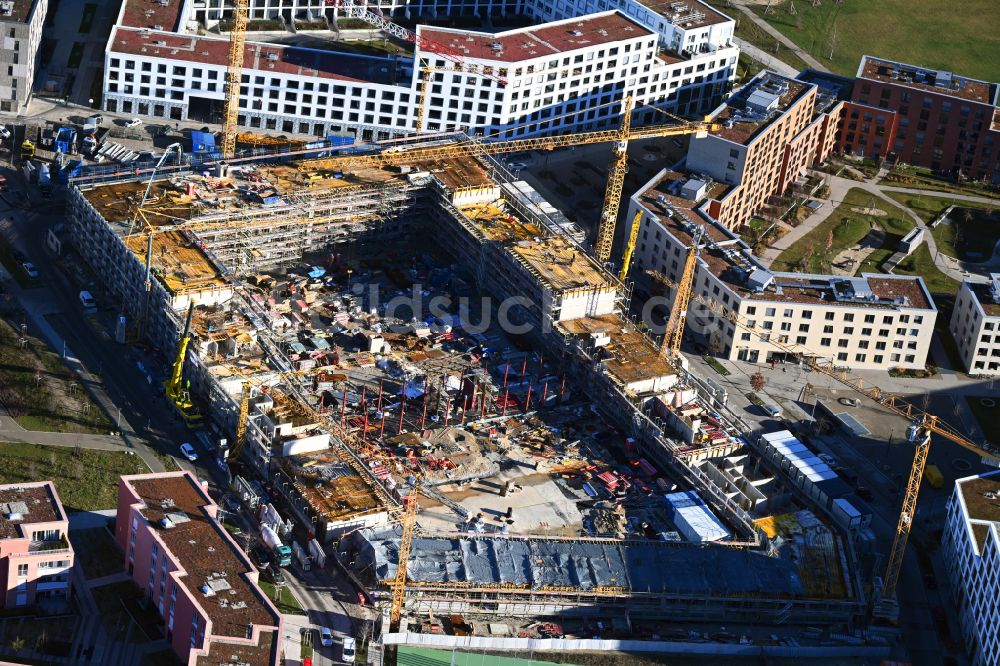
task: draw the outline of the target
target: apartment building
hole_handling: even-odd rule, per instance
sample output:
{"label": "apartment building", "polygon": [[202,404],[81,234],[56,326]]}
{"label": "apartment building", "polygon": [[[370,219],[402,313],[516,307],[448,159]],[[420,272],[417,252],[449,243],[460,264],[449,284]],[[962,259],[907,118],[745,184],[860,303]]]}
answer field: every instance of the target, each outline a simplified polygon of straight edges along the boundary
{"label": "apartment building", "polygon": [[67,611],[71,590],[71,575],[74,564],[74,551],[68,540],[68,520],[54,485],[51,481],[2,485],[0,491],[0,578],[3,582],[4,593],[0,602],[0,607],[15,613],[17,608],[37,607],[44,612],[60,613]]}
{"label": "apartment building", "polygon": [[724,226],[731,229],[739,227],[766,204],[769,198],[786,190],[805,167],[826,157],[836,131],[836,124],[816,115],[819,86],[786,77],[764,70],[710,115],[711,120],[721,125],[718,132],[691,139],[686,164],[688,171],[705,175],[730,187],[710,203],[709,213]]}
{"label": "apartment building", "polygon": [[973,280],[965,280],[958,291],[949,328],[956,342],[968,374],[982,376],[1000,376],[1000,273],[993,273],[988,282]]}
{"label": "apartment building", "polygon": [[277,666],[282,646],[282,617],[258,586],[258,572],[216,518],[217,506],[189,471],[126,476],[120,479],[115,538],[126,556],[124,564],[129,574],[163,618],[164,632],[171,647],[181,662],[190,666],[223,663],[240,663],[267,666]]}
{"label": "apartment building", "polygon": [[1000,513],[997,501],[1000,497],[1000,471],[987,474],[958,479],[947,505],[946,523],[942,540],[942,548],[952,600],[958,608],[958,617],[966,650],[972,657],[972,665],[979,666],[1000,663],[1000,616],[995,612],[1000,596]]}
{"label": "apartment building", "polygon": [[[637,102],[681,114],[703,113],[716,104],[733,79],[739,50],[732,44],[732,20],[692,0],[691,6],[705,10],[672,15],[686,21],[678,27],[663,18],[653,22],[650,11],[644,8],[641,21],[610,6],[577,8],[540,25],[491,33],[417,25],[418,43],[412,56],[368,56],[251,41],[246,47],[239,123],[246,128],[324,136],[333,132],[351,132],[365,138],[401,135],[415,131],[466,130],[506,137],[604,127],[615,124],[625,95],[632,95]],[[104,109],[171,120],[222,121],[228,40],[197,33],[206,8],[174,0],[130,0],[122,5],[105,54]],[[417,128],[424,66],[434,67],[422,127]],[[652,120],[656,110],[641,109],[636,122]],[[254,4],[250,11],[272,11]],[[456,53],[464,65],[453,63]]]}
{"label": "apartment building", "polygon": [[[857,277],[774,272],[767,269],[737,236],[714,220],[710,213],[713,203],[712,194],[726,188],[725,183],[707,183],[697,177],[676,171],[663,171],[631,197],[628,220],[641,211],[639,236],[634,260],[640,270],[654,270],[675,282],[680,279],[688,249],[699,238],[694,294],[688,317],[688,330],[704,337],[725,359],[764,363],[796,356],[825,358],[840,366],[857,369],[924,368],[937,314],[933,299],[920,277],[867,274]],[[755,332],[734,325],[723,316],[732,314]],[[792,349],[792,354],[772,344],[772,340]]]}
{"label": "apartment building", "polygon": [[841,138],[844,152],[868,156],[894,156],[898,161],[979,180],[1000,183],[1000,85],[961,76],[951,72],[931,69],[864,55],[859,65],[850,101],[880,109],[886,114],[882,123],[884,133],[880,145],[867,144],[862,140],[863,134],[848,127]]}
{"label": "apartment building", "polygon": [[0,4],[0,74],[0,113],[18,114],[24,111],[31,96],[38,60],[38,50],[48,6],[48,0],[3,0]]}

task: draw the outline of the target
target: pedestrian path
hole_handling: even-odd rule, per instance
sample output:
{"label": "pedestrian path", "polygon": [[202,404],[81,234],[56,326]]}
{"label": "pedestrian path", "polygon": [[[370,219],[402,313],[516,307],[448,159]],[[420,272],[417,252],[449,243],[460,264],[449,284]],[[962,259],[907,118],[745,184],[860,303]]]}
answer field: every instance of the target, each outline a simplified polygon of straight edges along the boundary
{"label": "pedestrian path", "polygon": [[779,42],[794,52],[810,67],[821,72],[830,72],[829,68],[825,66],[787,37],[779,31],[770,25],[767,21],[760,17],[749,7],[739,0],[735,0],[734,7],[744,14],[745,16]]}

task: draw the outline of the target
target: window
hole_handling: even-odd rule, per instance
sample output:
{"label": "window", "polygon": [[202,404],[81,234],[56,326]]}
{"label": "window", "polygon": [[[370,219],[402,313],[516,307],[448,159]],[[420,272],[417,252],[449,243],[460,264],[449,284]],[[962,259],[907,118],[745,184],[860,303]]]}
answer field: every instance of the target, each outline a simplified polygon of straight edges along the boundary
{"label": "window", "polygon": [[874,315],[866,315],[864,321],[866,323],[874,323],[875,319]]}
{"label": "window", "polygon": [[845,315],[844,313],[843,320],[846,322],[853,322],[854,320],[854,314],[850,313],[846,313]]}
{"label": "window", "polygon": [[873,362],[876,364],[882,364],[883,362],[883,355],[875,355],[873,358]]}
{"label": "window", "polygon": [[797,336],[796,339],[796,344],[798,344],[802,345],[806,344],[807,339],[806,336]]}
{"label": "window", "polygon": [[821,346],[828,347],[831,345],[831,338],[822,338],[820,342]]}
{"label": "window", "polygon": [[828,321],[833,321],[835,316],[833,312],[828,312],[826,313],[825,314],[825,320]]}
{"label": "window", "polygon": [[856,362],[864,363],[866,360],[866,355],[864,354],[856,354]]}
{"label": "window", "polygon": [[803,310],[802,313],[802,318],[805,319],[811,319],[812,315],[812,311],[810,310]]}
{"label": "window", "polygon": [[29,565],[25,563],[26,564],[18,564],[18,571],[17,573],[19,577],[26,577],[28,574],[28,569]]}
{"label": "window", "polygon": [[775,315],[777,309],[773,308],[767,308],[765,312],[765,316],[771,317]]}
{"label": "window", "polygon": [[746,313],[748,315],[755,315],[756,313],[756,308],[752,306],[747,308]]}
{"label": "window", "polygon": [[783,316],[787,318],[789,318],[793,316],[793,310],[791,309],[785,309],[783,312]]}

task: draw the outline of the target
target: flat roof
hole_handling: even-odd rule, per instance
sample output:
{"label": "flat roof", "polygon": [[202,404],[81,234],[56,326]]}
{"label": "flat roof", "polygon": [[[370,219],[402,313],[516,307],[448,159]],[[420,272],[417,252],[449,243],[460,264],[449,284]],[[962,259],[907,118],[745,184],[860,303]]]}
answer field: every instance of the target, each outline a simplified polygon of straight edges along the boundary
{"label": "flat roof", "polygon": [[522,240],[508,247],[512,254],[539,280],[555,292],[589,289],[611,288],[612,284],[607,275],[590,255],[586,254],[570,241],[560,236],[554,236],[533,240]]}
{"label": "flat roof", "polygon": [[[812,85],[766,70],[757,75],[753,80],[742,87],[727,101],[721,110],[711,118],[712,122],[720,125],[715,135],[746,146],[754,141],[761,131],[772,124],[776,118],[784,114],[805,94],[812,89]],[[762,93],[773,94],[778,98],[776,108],[766,114],[750,113],[745,110],[750,96]]]}
{"label": "flat roof", "polygon": [[[221,287],[227,284],[217,266],[193,240],[180,230],[157,231],[152,234],[152,266],[155,276],[172,293],[182,293],[186,290],[217,286]],[[125,237],[123,241],[144,266],[145,266],[149,234],[137,234]]]}
{"label": "flat roof", "polygon": [[433,53],[454,53],[461,57],[501,62],[513,62],[547,57],[553,55],[655,34],[654,32],[616,11],[608,12],[497,33],[488,33],[420,25],[417,29],[419,36],[432,42],[420,45],[425,51]]}
{"label": "flat roof", "polygon": [[22,23],[26,21],[32,10],[37,0],[3,0],[0,4],[6,11],[9,7],[10,14],[0,13],[0,23],[6,23],[17,22]]}
{"label": "flat roof", "polygon": [[[710,595],[803,596],[803,586],[792,562],[786,557],[770,557],[763,552],[711,544],[670,544],[653,541],[624,541],[550,540],[507,536],[498,538],[483,536],[466,538],[416,535],[413,539],[407,571],[413,586],[432,587],[436,584],[463,584],[469,587],[504,584],[517,588],[544,591],[608,593],[669,593],[698,596]],[[375,577],[383,582],[395,580],[399,544],[398,531],[390,530],[364,534],[373,549]]]}
{"label": "flat roof", "polygon": [[23,534],[19,528],[24,525],[62,521],[67,519],[54,493],[54,485],[49,481],[31,484],[14,484],[0,486],[0,539],[31,537],[30,533]]}
{"label": "flat roof", "polygon": [[[247,41],[244,52],[244,69],[280,76],[289,74],[323,78],[340,81],[391,84],[387,60],[344,53],[273,44],[266,44]],[[111,52],[224,67],[228,58],[229,40],[224,38],[214,38],[185,34],[168,34],[160,32],[144,32],[138,29],[118,27],[111,43]]]}
{"label": "flat roof", "polygon": [[956,489],[960,494],[965,507],[966,519],[976,538],[977,545],[981,553],[988,532],[991,527],[1000,523],[1000,471],[980,476],[956,480]]}
{"label": "flat roof", "polygon": [[961,76],[948,71],[926,68],[865,55],[861,60],[857,74],[858,78],[882,82],[986,104],[993,104],[996,96],[996,84],[986,82]]}
{"label": "flat roof", "polygon": [[538,225],[524,220],[520,217],[505,210],[496,204],[499,202],[491,202],[487,204],[476,204],[459,207],[460,212],[472,222],[491,240],[502,242],[510,242],[539,237],[543,235],[543,231]]}
{"label": "flat roof", "polygon": [[630,323],[617,314],[608,314],[597,317],[587,317],[563,321],[558,324],[565,332],[578,336],[590,336],[594,334],[603,334],[610,337],[610,342],[603,347],[607,352],[607,358],[603,360],[606,371],[626,385],[676,374],[676,369],[669,363],[661,358],[658,349]]}
{"label": "flat roof", "polygon": [[726,22],[733,20],[704,3],[693,0],[638,0],[646,7],[667,19],[670,23],[688,30],[695,29]]}
{"label": "flat roof", "polygon": [[[150,529],[155,531],[184,573],[178,572],[178,581],[206,612],[213,626],[209,641],[218,636],[246,640],[248,625],[252,624],[263,629],[280,627],[280,617],[258,587],[248,579],[247,574],[256,570],[245,555],[226,534],[220,523],[208,515],[207,508],[215,504],[200,488],[196,479],[188,472],[165,473],[122,477],[123,482],[130,486],[143,502],[142,514],[149,522]],[[253,664],[270,664],[273,647],[265,640],[255,648],[247,646],[243,649]],[[206,585],[213,586],[215,593],[207,596],[201,589]],[[160,522],[165,518],[171,521],[172,527],[166,528]]]}
{"label": "flat roof", "polygon": [[983,282],[968,280],[964,282],[983,309],[986,316],[993,317],[1000,317],[1000,274],[992,274],[990,282]]}

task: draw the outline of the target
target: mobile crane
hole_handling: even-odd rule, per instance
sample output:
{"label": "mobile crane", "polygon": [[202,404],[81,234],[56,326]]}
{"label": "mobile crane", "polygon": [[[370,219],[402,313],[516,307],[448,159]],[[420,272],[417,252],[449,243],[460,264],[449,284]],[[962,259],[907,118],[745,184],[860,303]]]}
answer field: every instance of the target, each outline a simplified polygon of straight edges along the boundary
{"label": "mobile crane", "polygon": [[907,543],[912,528],[921,482],[930,448],[932,436],[937,435],[980,456],[984,463],[1000,466],[1000,450],[990,445],[981,445],[972,441],[934,415],[918,409],[902,398],[873,385],[866,386],[863,379],[850,376],[845,370],[838,370],[831,360],[803,354],[806,350],[800,346],[776,341],[773,336],[764,338],[769,332],[750,325],[735,312],[693,292],[692,282],[677,284],[655,271],[647,271],[653,280],[678,289],[674,309],[678,307],[683,294],[685,304],[693,299],[721,318],[754,335],[781,350],[802,359],[808,368],[828,376],[854,391],[869,398],[890,411],[910,421],[906,436],[907,441],[914,445],[914,456],[904,493],[895,535],[880,589],[873,605],[872,614],[875,619],[891,623],[898,622],[899,606],[896,596],[897,586]]}
{"label": "mobile crane", "polygon": [[203,418],[190,398],[190,393],[183,379],[183,370],[189,344],[191,340],[191,325],[194,309],[193,301],[189,306],[183,333],[179,341],[177,355],[173,364],[171,374],[164,384],[165,394],[187,425],[194,426],[199,425]]}

